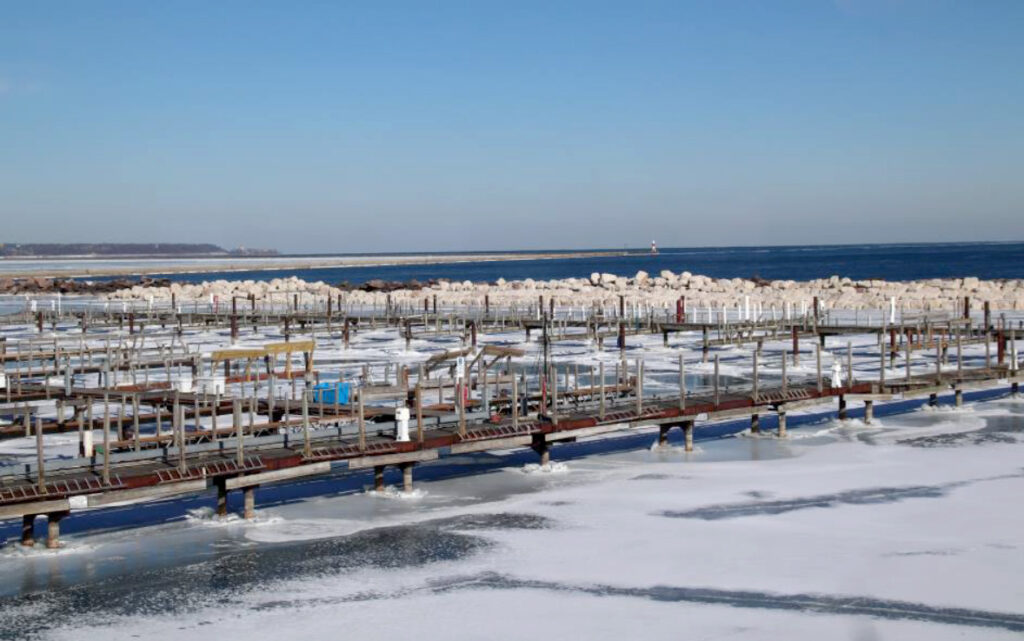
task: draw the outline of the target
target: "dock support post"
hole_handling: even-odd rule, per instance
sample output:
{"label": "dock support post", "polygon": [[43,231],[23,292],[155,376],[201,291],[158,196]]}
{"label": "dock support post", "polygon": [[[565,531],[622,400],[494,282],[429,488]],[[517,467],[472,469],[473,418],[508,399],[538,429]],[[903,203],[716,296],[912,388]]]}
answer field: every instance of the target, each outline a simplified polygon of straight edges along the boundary
{"label": "dock support post", "polygon": [[20,543],[25,547],[31,547],[35,545],[34,530],[35,514],[27,514],[22,516],[22,523]]}
{"label": "dock support post", "polygon": [[244,445],[243,424],[241,418],[241,403],[240,399],[236,398],[232,400],[233,423],[233,427],[236,433],[236,463],[238,467],[242,467],[244,463]]}
{"label": "dock support post", "polygon": [[955,403],[955,407],[959,408],[963,406],[963,394],[962,390],[958,388],[954,393]]}
{"label": "dock support post", "polygon": [[905,327],[904,331],[905,361],[905,379],[908,383],[911,379],[912,373],[912,340],[909,331]]}
{"label": "dock support post", "polygon": [[60,530],[59,523],[62,518],[69,513],[66,511],[47,513],[47,532],[46,547],[49,549],[56,549],[60,547],[59,536]]}
{"label": "dock support post", "polygon": [[384,466],[374,466],[374,490],[379,492],[384,490]]}
{"label": "dock support post", "polygon": [[422,398],[422,390],[421,381],[423,378],[423,366],[421,365],[415,388],[415,407],[417,426],[417,441],[422,444],[424,441],[424,424]]}
{"label": "dock support post", "polygon": [[1019,394],[1019,383],[1018,381],[1014,381],[1011,385],[1011,392],[1012,396],[1016,398]]}
{"label": "dock support post", "polygon": [[791,329],[792,339],[792,356],[793,360],[792,362],[794,366],[799,366],[799,339],[798,330],[795,324]]}
{"label": "dock support post", "polygon": [[43,444],[42,423],[42,417],[37,414],[36,421],[36,438],[37,460],[37,486],[40,493],[45,493],[45,464]]}
{"label": "dock support post", "polygon": [[929,399],[928,404],[929,406],[933,407],[937,406],[938,402],[936,393],[933,393],[929,395]]}
{"label": "dock support post", "polygon": [[752,399],[755,404],[758,402],[759,393],[758,359],[758,352],[756,349],[753,354],[752,384]]}
{"label": "dock support post", "polygon": [[518,430],[519,424],[520,404],[517,374],[514,367],[510,362],[508,366],[509,375],[511,379],[511,413],[513,429]]}
{"label": "dock support post", "polygon": [[358,391],[358,402],[357,406],[358,414],[358,443],[360,452],[365,452],[366,448],[366,439],[365,420],[363,399],[363,391],[361,387]]}
{"label": "dock support post", "polygon": [[684,452],[693,452],[693,431],[694,423],[692,420],[684,423],[683,427],[685,443]]}
{"label": "dock support post", "polygon": [[[109,466],[110,460],[109,446],[110,444],[110,416],[109,395],[104,393],[104,411],[103,434],[103,458],[102,477],[104,485],[110,485],[110,480]],[[109,376],[109,370],[104,370],[106,371]]]}
{"label": "dock support post", "polygon": [[839,395],[839,405],[838,416],[839,420],[847,420],[847,402],[844,395]]}
{"label": "dock support post", "polygon": [[401,468],[403,477],[403,491],[410,494],[413,490],[413,472],[412,474],[414,463],[412,462],[406,462],[401,464]]}
{"label": "dock support post", "polygon": [[718,353],[714,358],[713,394],[713,403],[715,408],[717,408],[719,404],[719,372],[720,366]]}
{"label": "dock support post", "polygon": [[760,419],[759,414],[751,414],[751,420],[750,427],[751,433],[756,434],[760,433]]}
{"label": "dock support post", "polygon": [[544,438],[544,434],[536,434],[531,447],[540,457],[540,464],[542,467],[550,465],[550,449],[549,445]]}
{"label": "dock support post", "polygon": [[243,489],[244,503],[243,518],[247,520],[251,520],[255,518],[255,486],[249,486]]}
{"label": "dock support post", "polygon": [[667,445],[668,441],[668,433],[670,429],[671,425],[659,425],[659,438],[658,442],[659,446],[663,446]]}
{"label": "dock support post", "polygon": [[865,403],[865,411],[864,420],[865,424],[869,425],[873,423],[874,414],[873,401],[868,399]]}
{"label": "dock support post", "polygon": [[216,479],[217,496],[216,513],[218,517],[222,517],[227,516],[228,510],[228,492],[226,488],[226,484],[224,479]]}
{"label": "dock support post", "polygon": [[638,418],[642,415],[643,405],[643,382],[644,364],[641,359],[637,359],[636,364],[636,379],[635,383],[636,405],[636,410]]}
{"label": "dock support post", "polygon": [[679,395],[679,408],[681,411],[685,409],[686,389],[685,374],[685,367],[683,357],[684,356],[680,353],[678,357],[678,373]]}
{"label": "dock support post", "polygon": [[[309,398],[312,392],[307,388],[303,390],[302,401],[302,417],[303,439],[303,456],[308,459],[312,457],[311,444],[310,428],[309,405]],[[323,397],[321,396],[319,405],[322,413],[323,407]],[[337,400],[337,391],[334,396]]]}
{"label": "dock support post", "polygon": [[786,411],[781,407],[778,412],[778,437],[783,438],[787,437],[787,416]]}

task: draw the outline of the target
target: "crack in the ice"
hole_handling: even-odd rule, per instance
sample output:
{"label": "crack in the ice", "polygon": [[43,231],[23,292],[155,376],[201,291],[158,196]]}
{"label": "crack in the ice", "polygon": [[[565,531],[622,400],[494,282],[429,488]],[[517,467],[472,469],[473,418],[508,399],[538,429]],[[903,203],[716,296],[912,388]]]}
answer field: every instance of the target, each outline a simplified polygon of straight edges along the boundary
{"label": "crack in the ice", "polygon": [[776,515],[799,510],[814,508],[830,508],[842,505],[866,505],[896,502],[911,498],[941,498],[953,484],[942,486],[920,486],[867,488],[814,496],[770,501],[760,501],[713,505],[686,510],[666,510],[656,514],[672,518],[689,518],[707,520],[715,520],[765,515]]}
{"label": "crack in the ice", "polygon": [[576,593],[589,595],[642,598],[662,602],[707,604],[759,609],[788,610],[819,614],[865,616],[884,619],[921,621],[931,623],[1005,629],[1024,632],[1024,614],[991,611],[954,607],[931,606],[927,604],[862,596],[807,594],[783,594],[746,590],[736,590],[658,585],[649,587],[624,587],[608,585],[578,585],[548,581],[524,579],[489,572],[470,576],[455,577],[433,582],[430,587],[431,592],[439,593],[484,588],[504,590],[526,589]]}
{"label": "crack in the ice", "polygon": [[688,518],[706,520],[716,520],[751,516],[774,515],[810,508],[830,508],[842,505],[869,505],[898,502],[903,500],[917,498],[941,498],[953,489],[981,482],[1024,478],[1024,473],[1016,473],[984,477],[929,486],[917,486],[864,488],[808,497],[800,497],[770,501],[759,501],[712,505],[686,510],[665,510],[654,514],[671,518]]}

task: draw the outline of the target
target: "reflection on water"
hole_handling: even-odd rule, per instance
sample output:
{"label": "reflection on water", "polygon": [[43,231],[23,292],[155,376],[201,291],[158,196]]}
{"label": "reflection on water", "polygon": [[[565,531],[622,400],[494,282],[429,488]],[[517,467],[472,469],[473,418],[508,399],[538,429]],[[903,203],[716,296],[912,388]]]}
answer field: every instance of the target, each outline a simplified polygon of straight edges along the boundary
{"label": "reflection on water", "polygon": [[969,445],[979,445],[987,443],[1015,443],[1024,433],[1024,415],[1010,415],[988,416],[983,417],[984,427],[966,432],[946,433],[919,437],[899,440],[898,443],[917,447],[935,447]]}
{"label": "reflection on water", "polygon": [[137,570],[128,574],[75,585],[65,585],[57,575],[44,583],[24,585],[22,596],[6,600],[0,620],[0,638],[17,638],[27,630],[37,633],[75,619],[82,624],[99,624],[111,616],[152,615],[169,615],[211,605],[238,604],[246,591],[297,578],[336,575],[364,568],[391,569],[422,566],[466,557],[492,545],[488,539],[468,533],[477,530],[539,529],[549,526],[547,519],[536,515],[499,513],[467,515],[410,525],[376,528],[344,536],[306,541],[253,546],[249,548],[214,552],[201,561],[171,567]]}

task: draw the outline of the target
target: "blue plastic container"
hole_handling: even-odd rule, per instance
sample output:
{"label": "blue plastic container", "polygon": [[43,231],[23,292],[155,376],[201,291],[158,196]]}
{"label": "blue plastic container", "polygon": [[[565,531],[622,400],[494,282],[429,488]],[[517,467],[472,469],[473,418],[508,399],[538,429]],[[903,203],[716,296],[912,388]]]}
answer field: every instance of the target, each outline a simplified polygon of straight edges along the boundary
{"label": "blue plastic container", "polygon": [[348,404],[350,396],[350,382],[338,382],[330,383],[322,383],[318,384],[313,387],[313,399],[315,403],[333,404],[336,402],[339,404]]}

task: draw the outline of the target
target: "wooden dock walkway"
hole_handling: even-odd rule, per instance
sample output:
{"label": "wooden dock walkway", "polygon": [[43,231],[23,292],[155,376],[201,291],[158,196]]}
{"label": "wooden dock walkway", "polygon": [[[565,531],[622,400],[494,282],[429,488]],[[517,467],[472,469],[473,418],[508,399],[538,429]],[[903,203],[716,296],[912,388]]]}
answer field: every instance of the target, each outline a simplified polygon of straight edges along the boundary
{"label": "wooden dock walkway", "polygon": [[[0,428],[0,438],[36,436],[37,461],[0,465],[0,519],[22,518],[24,545],[33,543],[35,516],[48,515],[48,545],[59,545],[59,523],[70,511],[217,490],[218,512],[226,511],[228,491],[243,491],[245,517],[253,516],[258,485],[345,470],[373,469],[378,487],[388,465],[402,468],[404,489],[412,489],[413,465],[470,452],[529,447],[547,464],[551,444],[623,430],[659,425],[662,441],[674,426],[683,429],[687,450],[692,448],[694,429],[720,419],[745,419],[758,431],[762,414],[777,414],[780,435],[785,436],[787,411],[837,400],[839,416],[845,418],[848,402],[863,402],[870,423],[875,402],[953,392],[959,405],[964,389],[1006,384],[1016,393],[1021,377],[1016,361],[1016,330],[1004,323],[991,324],[987,308],[984,323],[962,318],[929,319],[909,325],[829,323],[813,316],[728,323],[683,322],[678,313],[664,318],[593,315],[583,318],[549,316],[542,305],[520,314],[489,309],[462,316],[426,309],[422,310],[338,315],[331,310],[282,310],[182,311],[17,314],[3,319],[7,325],[26,322],[55,329],[49,338],[0,341],[4,383],[0,396],[0,414],[17,419]],[[430,357],[417,371],[404,366],[374,382],[364,367],[363,383],[346,402],[315,402],[312,390],[320,375],[313,358],[316,336],[331,336],[347,347],[351,332],[388,328],[407,341],[444,331],[460,337],[464,347]],[[624,354],[629,335],[661,334],[666,343],[676,333],[698,334],[704,362],[715,366],[708,385],[689,391],[680,356],[678,394],[657,396],[646,393],[643,362],[630,366]],[[868,380],[848,361],[841,384],[833,387],[821,368],[820,347],[829,336],[876,334],[879,376]],[[548,358],[549,347],[558,340],[587,338],[600,350],[605,336],[615,336],[623,357],[610,381],[603,367],[570,377],[570,371]],[[242,326],[282,332],[285,342],[200,353],[189,349],[183,338],[185,330],[226,331],[235,342]],[[512,365],[518,349],[477,345],[478,332],[539,331],[546,367],[527,372]],[[717,346],[752,344],[749,385],[721,389]],[[763,386],[758,367],[763,342],[792,342],[793,351],[782,350],[782,382]],[[45,457],[45,433],[79,434],[79,457],[54,459]],[[811,340],[817,375],[786,376],[786,362],[801,353],[800,340]],[[219,368],[235,392],[190,391],[193,384]],[[965,344],[985,344],[984,365],[968,367],[961,355]],[[912,372],[914,354],[935,363],[934,373]],[[904,376],[885,375],[899,354],[907,365]],[[58,417],[43,419],[39,403],[54,403]],[[275,381],[290,383],[291,394],[276,395]],[[102,430],[102,444],[90,444],[95,430]],[[302,366],[292,366],[293,354],[302,356]],[[183,377],[189,389],[176,388]],[[948,365],[955,349],[956,367]]]}

